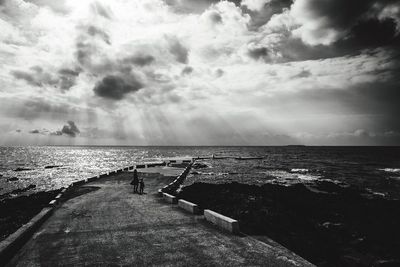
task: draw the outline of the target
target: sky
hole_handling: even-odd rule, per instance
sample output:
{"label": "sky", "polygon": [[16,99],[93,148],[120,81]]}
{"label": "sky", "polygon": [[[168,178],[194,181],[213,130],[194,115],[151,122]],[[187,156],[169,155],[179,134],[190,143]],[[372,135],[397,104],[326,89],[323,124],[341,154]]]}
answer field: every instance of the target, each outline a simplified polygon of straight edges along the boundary
{"label": "sky", "polygon": [[250,0],[221,1],[211,0],[57,0],[0,0],[0,145],[294,145],[400,145],[400,1],[390,0]]}

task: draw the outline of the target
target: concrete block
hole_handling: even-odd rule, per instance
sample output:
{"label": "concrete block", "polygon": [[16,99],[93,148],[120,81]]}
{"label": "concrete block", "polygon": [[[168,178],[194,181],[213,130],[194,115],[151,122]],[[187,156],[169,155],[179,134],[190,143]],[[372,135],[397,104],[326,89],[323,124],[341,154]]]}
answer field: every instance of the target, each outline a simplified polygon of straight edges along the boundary
{"label": "concrete block", "polygon": [[175,196],[165,193],[163,193],[163,199],[167,202],[172,204],[176,204],[177,202],[177,198]]}
{"label": "concrete block", "polygon": [[159,197],[163,197],[163,194],[162,189],[158,189],[158,195]]}
{"label": "concrete block", "polygon": [[179,199],[178,202],[178,206],[187,211],[188,211],[193,214],[198,214],[200,213],[200,209],[199,209],[198,205],[182,199]]}
{"label": "concrete block", "polygon": [[206,220],[212,223],[218,227],[229,232],[234,233],[238,233],[239,231],[239,225],[238,221],[213,211],[206,209],[208,210],[204,210],[204,216]]}

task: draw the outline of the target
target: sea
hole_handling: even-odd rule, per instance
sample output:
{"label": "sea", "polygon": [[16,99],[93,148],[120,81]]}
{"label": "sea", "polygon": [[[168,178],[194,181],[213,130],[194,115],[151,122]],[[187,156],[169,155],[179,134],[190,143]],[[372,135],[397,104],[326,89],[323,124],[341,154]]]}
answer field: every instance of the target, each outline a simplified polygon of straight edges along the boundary
{"label": "sea", "polygon": [[[209,157],[213,155],[217,159],[204,161],[206,165],[211,165],[208,171],[210,179],[220,179],[225,182],[227,175],[240,182],[241,177],[246,176],[246,182],[254,180],[260,181],[260,177],[273,177],[275,181],[290,185],[294,178],[299,182],[309,183],[314,180],[329,180],[340,184],[355,186],[372,194],[392,199],[400,199],[400,147],[348,147],[306,146],[279,146],[241,147],[237,146],[223,147],[214,146],[210,147],[172,146],[125,146],[121,147],[111,146],[16,146],[12,147],[0,147],[0,199],[30,194],[41,191],[57,189],[67,186],[75,181],[138,163],[160,162],[166,159],[194,157]],[[242,160],[247,157],[256,157],[258,159]],[[218,158],[230,157],[220,162]],[[269,183],[272,179],[265,179]]]}

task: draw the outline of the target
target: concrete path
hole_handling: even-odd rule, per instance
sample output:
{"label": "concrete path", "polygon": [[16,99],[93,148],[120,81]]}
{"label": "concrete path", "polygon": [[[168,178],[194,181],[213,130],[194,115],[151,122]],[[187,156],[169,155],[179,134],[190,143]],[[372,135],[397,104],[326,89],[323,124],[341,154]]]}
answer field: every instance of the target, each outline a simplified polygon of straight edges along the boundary
{"label": "concrete path", "polygon": [[268,245],[250,237],[233,235],[222,232],[205,222],[201,216],[195,216],[180,210],[177,206],[164,203],[162,199],[156,196],[156,190],[169,182],[174,178],[151,173],[143,174],[146,184],[145,195],[133,194],[130,184],[131,173],[124,172],[87,184],[71,192],[70,199],[62,204],[10,262],[8,266],[198,266],[311,266],[309,263],[279,246]]}

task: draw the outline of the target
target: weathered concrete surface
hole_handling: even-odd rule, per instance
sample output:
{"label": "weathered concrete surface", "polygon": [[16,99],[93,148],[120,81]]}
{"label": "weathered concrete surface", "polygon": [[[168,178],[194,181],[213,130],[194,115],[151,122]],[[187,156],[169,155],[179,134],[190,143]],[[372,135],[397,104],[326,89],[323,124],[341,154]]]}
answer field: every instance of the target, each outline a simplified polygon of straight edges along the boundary
{"label": "weathered concrete surface", "polygon": [[238,221],[231,218],[215,212],[211,210],[206,209],[205,211],[204,209],[204,216],[207,221],[209,221],[214,224],[220,228],[230,232],[233,233],[238,233],[239,231],[239,225]]}
{"label": "weathered concrete surface", "polygon": [[232,235],[222,232],[205,222],[202,216],[195,216],[182,211],[175,205],[166,205],[162,198],[156,197],[157,189],[174,179],[155,174],[144,174],[146,186],[144,195],[133,194],[132,186],[128,185],[131,179],[131,173],[123,172],[89,183],[77,189],[72,189],[72,198],[62,204],[10,262],[8,266],[120,266],[124,265],[135,266],[219,266],[223,265],[236,266],[310,266],[307,262],[284,249],[266,244],[249,237]]}

